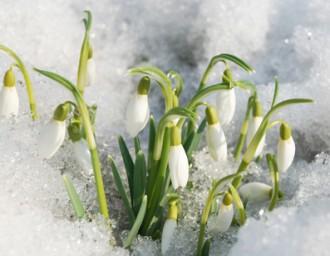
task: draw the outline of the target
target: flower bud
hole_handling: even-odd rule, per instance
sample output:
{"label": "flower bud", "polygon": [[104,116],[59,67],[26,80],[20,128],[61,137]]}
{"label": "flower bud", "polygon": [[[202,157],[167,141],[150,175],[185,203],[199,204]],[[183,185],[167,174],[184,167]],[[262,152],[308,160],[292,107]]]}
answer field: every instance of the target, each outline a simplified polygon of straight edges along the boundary
{"label": "flower bud", "polygon": [[235,88],[231,88],[231,89],[224,90],[220,90],[217,94],[216,99],[216,107],[218,115],[222,125],[228,125],[232,120],[235,112],[236,104]]}
{"label": "flower bud", "polygon": [[65,139],[66,127],[65,120],[71,108],[70,105],[65,103],[66,104],[61,104],[55,109],[53,117],[43,129],[40,134],[39,141],[39,153],[42,158],[50,159],[57,151],[60,147]]}
{"label": "flower bud", "polygon": [[11,67],[5,74],[3,83],[4,85],[1,90],[0,93],[0,117],[3,117],[8,118],[12,116],[17,116],[19,107],[19,100],[15,84],[16,84],[16,81],[14,73]]}
{"label": "flower bud", "polygon": [[171,144],[169,152],[169,166],[171,182],[174,189],[176,189],[179,187],[185,187],[188,181],[189,175],[189,164],[187,156],[185,151],[181,143],[181,132],[179,128],[175,126],[174,125],[171,131]]}
{"label": "flower bud", "polygon": [[150,112],[149,109],[148,97],[148,93],[150,85],[150,81],[149,77],[143,77],[141,80],[137,90],[137,94],[133,96],[133,97],[129,103],[126,112],[126,127],[129,134],[133,137],[137,136],[140,131],[144,129],[148,121]]}
{"label": "flower bud", "polygon": [[[262,106],[260,102],[258,101],[256,101],[253,110],[253,116],[249,119],[249,123],[247,135],[246,140],[246,147],[248,147],[259,128],[263,120],[263,115]],[[265,145],[265,136],[263,136],[259,143],[254,156],[256,158],[261,155],[263,149]]]}
{"label": "flower bud", "polygon": [[227,159],[227,145],[225,136],[221,126],[218,120],[217,114],[215,109],[212,107],[207,107],[206,110],[206,117],[208,125],[207,127],[206,136],[207,143],[209,152],[212,158],[216,161],[226,161]]}
{"label": "flower bud", "polygon": [[252,182],[243,185],[239,188],[239,192],[241,196],[244,201],[253,202],[261,202],[266,201],[270,199],[272,188],[272,187],[266,184],[258,182]]}
{"label": "flower bud", "polygon": [[234,208],[232,202],[232,196],[228,193],[226,193],[222,202],[219,209],[218,214],[209,220],[208,225],[208,230],[213,233],[226,232],[230,227],[234,217]]}
{"label": "flower bud", "polygon": [[294,159],[295,153],[295,144],[293,139],[291,135],[291,128],[286,124],[282,124],[280,128],[280,138],[277,147],[277,152],[276,157],[278,168],[280,172],[286,172],[291,165]]}
{"label": "flower bud", "polygon": [[162,233],[161,244],[161,251],[162,255],[167,255],[169,249],[172,241],[173,241],[173,236],[175,232],[177,225],[177,215],[178,215],[177,211],[177,207],[175,203],[176,202],[172,202],[169,206],[168,216],[164,224]]}

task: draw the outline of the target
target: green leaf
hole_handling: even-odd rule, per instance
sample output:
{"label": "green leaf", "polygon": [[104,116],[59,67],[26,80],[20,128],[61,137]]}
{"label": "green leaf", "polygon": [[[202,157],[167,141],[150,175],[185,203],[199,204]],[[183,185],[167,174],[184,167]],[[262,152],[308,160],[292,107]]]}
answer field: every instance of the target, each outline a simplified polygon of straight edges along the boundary
{"label": "green leaf", "polygon": [[144,155],[142,151],[139,151],[136,156],[135,166],[134,171],[133,200],[132,202],[134,211],[137,214],[139,210],[145,190],[146,182],[146,163]]}
{"label": "green leaf", "polygon": [[128,183],[130,191],[131,198],[133,201],[133,194],[134,186],[133,182],[134,168],[134,164],[132,158],[130,154],[127,146],[122,136],[119,136],[118,141],[119,146],[122,157],[124,164],[127,176]]}
{"label": "green leaf", "polygon": [[152,163],[153,159],[152,156],[154,148],[156,132],[156,128],[155,121],[153,116],[150,116],[149,121],[149,130],[148,147],[148,168],[151,168]]}
{"label": "green leaf", "polygon": [[130,247],[130,246],[137,235],[141,226],[146,212],[147,204],[147,197],[146,194],[143,198],[139,211],[133,226],[129,233],[127,239],[126,239],[123,244],[125,249],[126,248]]}
{"label": "green leaf", "polygon": [[207,239],[204,243],[202,250],[202,256],[209,256],[210,247],[211,243],[211,239]]}
{"label": "green leaf", "polygon": [[238,192],[233,185],[230,184],[230,189],[233,199],[235,205],[237,210],[239,211],[239,216],[240,216],[239,220],[239,224],[242,225],[245,223],[246,219],[246,215],[243,203]]}
{"label": "green leaf", "polygon": [[269,205],[269,211],[272,211],[276,205],[277,202],[279,197],[279,173],[277,163],[274,156],[270,154],[267,154],[266,156],[267,162],[270,172],[272,178],[273,186],[270,204]]}
{"label": "green leaf", "polygon": [[137,154],[141,149],[140,139],[139,139],[137,135],[135,138],[134,136],[134,143],[135,153]]}
{"label": "green leaf", "polygon": [[132,208],[131,204],[129,200],[126,192],[121,178],[118,170],[116,165],[115,165],[114,161],[110,155],[108,158],[109,159],[112,170],[112,172],[117,189],[122,199],[128,213],[129,220],[132,226],[134,222],[135,220],[135,215]]}
{"label": "green leaf", "polygon": [[77,218],[80,219],[84,218],[85,216],[85,210],[83,205],[76,190],[73,185],[70,179],[67,175],[62,175],[62,176],[66,190],[70,199],[72,205]]}
{"label": "green leaf", "polygon": [[275,105],[278,94],[279,88],[279,84],[277,78],[275,78],[275,84],[273,98],[271,106],[272,107]]}
{"label": "green leaf", "polygon": [[199,144],[202,137],[204,131],[206,127],[206,118],[204,118],[198,128],[197,131],[190,134],[184,144],[184,148],[185,148],[188,159],[191,160],[192,153],[196,150]]}

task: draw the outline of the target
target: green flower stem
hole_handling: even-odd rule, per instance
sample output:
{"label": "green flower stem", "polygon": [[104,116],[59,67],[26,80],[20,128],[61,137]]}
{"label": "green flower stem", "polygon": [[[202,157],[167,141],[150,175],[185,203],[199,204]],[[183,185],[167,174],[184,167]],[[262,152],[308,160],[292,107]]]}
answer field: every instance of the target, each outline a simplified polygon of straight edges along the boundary
{"label": "green flower stem", "polygon": [[38,72],[43,75],[59,83],[69,90],[73,95],[76,100],[78,108],[82,118],[82,123],[84,127],[86,135],[86,138],[91,155],[91,159],[94,173],[95,180],[100,211],[104,218],[109,218],[109,214],[102,176],[101,167],[99,156],[97,151],[96,144],[91,121],[88,109],[86,104],[82,96],[76,87],[69,81],[63,77],[55,73],[34,68]]}
{"label": "green flower stem", "polygon": [[1,44],[0,45],[0,50],[4,51],[14,59],[16,63],[16,65],[20,70],[23,76],[26,85],[31,115],[32,116],[32,120],[37,120],[38,118],[36,103],[32,84],[30,77],[24,64],[14,51],[7,47]]}
{"label": "green flower stem", "polygon": [[274,156],[270,154],[267,154],[266,157],[268,166],[271,174],[273,185],[271,200],[269,206],[269,211],[272,211],[276,205],[277,201],[279,197],[279,173],[277,163]]}
{"label": "green flower stem", "polygon": [[238,160],[243,149],[247,134],[249,122],[249,118],[252,110],[253,103],[255,99],[255,96],[251,96],[248,101],[247,108],[243,122],[242,126],[241,127],[240,134],[238,142],[234,151],[234,156],[235,160]]}

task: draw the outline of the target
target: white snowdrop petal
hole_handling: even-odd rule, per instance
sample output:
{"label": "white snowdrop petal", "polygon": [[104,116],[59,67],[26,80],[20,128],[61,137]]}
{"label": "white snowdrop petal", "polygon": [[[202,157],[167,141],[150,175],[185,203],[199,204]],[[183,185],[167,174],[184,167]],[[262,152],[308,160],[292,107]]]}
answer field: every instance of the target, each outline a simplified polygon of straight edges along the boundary
{"label": "white snowdrop petal", "polygon": [[235,88],[231,88],[233,89],[225,90],[220,90],[217,95],[216,98],[216,102],[217,112],[219,116],[220,122],[222,125],[226,125],[230,123],[233,118],[235,112],[236,106],[236,101]]}
{"label": "white snowdrop petal", "polygon": [[128,105],[126,113],[126,127],[129,134],[133,137],[135,137],[146,125],[148,121],[149,117],[149,111],[148,96],[146,95],[142,95],[136,94],[131,100]]}
{"label": "white snowdrop petal", "polygon": [[228,230],[231,225],[232,221],[234,217],[234,208],[232,204],[228,205],[221,204],[219,211],[216,217],[215,215],[213,219],[208,225],[208,229],[209,231],[214,233],[225,232]]}
{"label": "white snowdrop petal", "polygon": [[173,219],[167,219],[163,227],[161,243],[161,249],[162,255],[167,255],[168,251],[170,248],[171,243],[173,239],[173,236],[177,226],[177,221]]}
{"label": "white snowdrop petal", "polygon": [[286,172],[291,165],[294,159],[295,153],[295,145],[294,141],[292,137],[288,138],[290,139],[284,140],[280,139],[277,146],[277,154],[276,156],[277,160],[278,168],[280,172]]}
{"label": "white snowdrop petal", "polygon": [[8,118],[12,116],[17,116],[19,107],[19,100],[17,92],[16,87],[7,87],[3,86],[1,90],[0,95],[0,117],[3,117]]}
{"label": "white snowdrop petal", "polygon": [[96,69],[95,62],[93,58],[89,58],[91,59],[88,59],[87,64],[87,81],[86,86],[91,86],[95,84]]}
{"label": "white snowdrop petal", "polygon": [[64,121],[57,121],[52,119],[43,129],[40,134],[39,141],[39,153],[42,158],[50,159],[54,154],[55,154],[62,144],[65,138],[65,136],[66,126]]}
{"label": "white snowdrop petal", "polygon": [[93,170],[91,161],[91,157],[90,152],[88,148],[87,142],[83,139],[73,142],[73,151],[76,159],[78,163],[83,170],[84,172],[87,176],[91,176],[93,174]]}
{"label": "white snowdrop petal", "polygon": [[239,188],[239,192],[242,197],[245,201],[260,202],[268,200],[270,197],[270,192],[272,189],[272,187],[266,184],[258,182],[252,182],[243,185]]}
{"label": "white snowdrop petal", "polygon": [[227,159],[227,145],[225,136],[223,131],[219,123],[211,125],[208,125],[206,133],[206,138],[209,152],[212,157],[215,161],[226,161]]}
{"label": "white snowdrop petal", "polygon": [[[263,119],[263,117],[254,117],[249,119],[249,125],[246,140],[246,146],[247,148],[257,131]],[[258,157],[261,154],[266,143],[265,136],[263,136],[256,150],[254,157]]]}
{"label": "white snowdrop petal", "polygon": [[172,146],[170,147],[169,158],[169,162],[170,176],[173,188],[176,189],[179,187],[185,187],[188,181],[189,175],[189,163],[186,154],[182,145],[180,144],[181,145]]}

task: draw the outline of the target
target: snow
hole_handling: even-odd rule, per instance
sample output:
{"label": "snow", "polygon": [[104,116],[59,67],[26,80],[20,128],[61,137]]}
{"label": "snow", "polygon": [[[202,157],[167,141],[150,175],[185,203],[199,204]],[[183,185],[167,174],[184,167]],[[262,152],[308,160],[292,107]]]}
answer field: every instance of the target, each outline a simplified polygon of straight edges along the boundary
{"label": "snow", "polygon": [[[97,136],[106,173],[110,171],[104,160],[109,152],[118,158],[115,136],[123,133],[125,107],[137,81],[127,76],[127,69],[135,65],[154,64],[165,70],[173,69],[183,74],[187,87],[183,97],[183,104],[198,85],[198,81],[210,57],[221,52],[228,52],[243,58],[256,68],[257,72],[250,76],[235,68],[235,78],[247,78],[256,81],[265,110],[270,106],[273,89],[273,77],[277,76],[280,82],[280,99],[295,97],[309,97],[315,100],[315,104],[291,107],[277,116],[286,120],[291,124],[297,149],[296,162],[281,179],[281,188],[287,196],[273,212],[268,213],[265,205],[250,207],[247,225],[238,230],[233,227],[229,233],[216,236],[210,254],[245,255],[325,255],[329,238],[329,172],[330,132],[329,105],[330,36],[329,23],[330,2],[323,0],[291,0],[285,1],[265,0],[247,1],[185,0],[179,1],[167,0],[121,1],[117,0],[81,1],[48,0],[18,1],[1,0],[0,19],[1,42],[16,51],[29,68],[36,67],[55,71],[75,81],[81,41],[83,36],[83,10],[91,9],[94,19],[92,37],[97,73],[95,86],[86,89],[86,96],[89,103],[98,103]],[[36,93],[40,120],[33,124],[28,115],[28,103],[24,87],[20,82],[18,89],[21,104],[18,119],[0,120],[0,206],[0,255],[78,255],[129,255],[129,251],[114,245],[126,223],[114,221],[125,215],[116,194],[111,199],[114,233],[96,216],[93,222],[75,221],[60,175],[64,172],[70,175],[88,209],[95,213],[96,205],[93,183],[82,176],[79,167],[72,156],[72,146],[68,141],[50,162],[41,160],[37,153],[37,141],[40,130],[49,120],[56,105],[71,97],[63,88],[31,71],[31,76]],[[192,188],[180,194],[185,199],[173,250],[173,255],[193,255],[198,231],[198,220],[212,179],[231,173],[237,165],[231,161],[220,166],[213,163],[208,152],[204,149],[195,154],[191,176]],[[233,125],[224,128],[229,146],[234,146],[246,105],[247,94],[240,92],[237,100],[238,104]],[[140,237],[133,246],[133,255],[159,255],[159,242]],[[247,179],[270,183],[266,169],[252,165]],[[153,85],[151,92],[151,108],[157,117],[162,111],[159,91]],[[267,151],[274,152],[279,130],[272,130],[267,139]],[[0,54],[0,74],[4,73],[11,63],[9,58]],[[217,82],[222,68],[220,63],[216,75],[211,76],[211,82]],[[106,192],[113,190],[113,183],[107,175],[107,180],[110,184]],[[260,239],[256,241],[256,233]]]}

